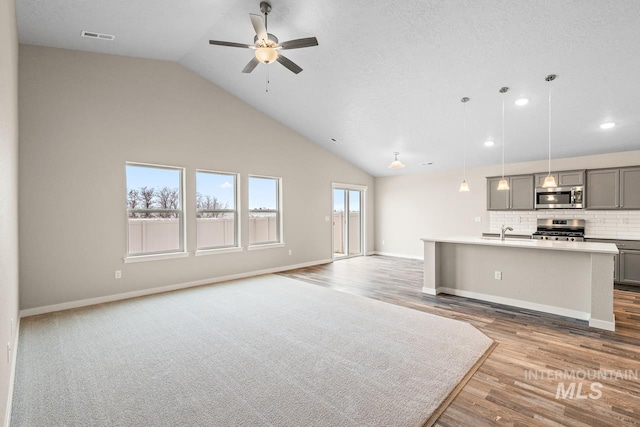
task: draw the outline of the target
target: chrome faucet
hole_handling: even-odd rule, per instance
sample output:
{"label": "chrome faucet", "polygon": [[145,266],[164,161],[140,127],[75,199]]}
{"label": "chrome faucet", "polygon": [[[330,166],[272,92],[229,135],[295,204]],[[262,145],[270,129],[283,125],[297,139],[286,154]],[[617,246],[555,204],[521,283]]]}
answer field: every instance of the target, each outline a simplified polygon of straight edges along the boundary
{"label": "chrome faucet", "polygon": [[505,240],[505,235],[506,231],[513,231],[513,228],[509,226],[503,225],[501,229],[500,239],[503,240]]}

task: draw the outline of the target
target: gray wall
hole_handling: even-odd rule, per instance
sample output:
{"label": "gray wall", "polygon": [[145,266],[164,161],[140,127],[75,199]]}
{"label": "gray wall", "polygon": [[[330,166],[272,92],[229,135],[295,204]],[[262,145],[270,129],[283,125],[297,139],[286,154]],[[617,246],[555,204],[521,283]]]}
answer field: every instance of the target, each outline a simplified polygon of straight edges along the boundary
{"label": "gray wall", "polygon": [[[394,255],[421,258],[423,254],[423,246],[420,238],[438,236],[480,236],[482,232],[489,232],[489,214],[486,208],[486,177],[501,175],[501,165],[490,166],[467,169],[467,180],[471,188],[470,193],[460,193],[458,189],[463,177],[462,170],[439,171],[408,175],[376,178],[375,201],[375,247],[377,252]],[[552,160],[552,169],[557,170],[588,169],[640,164],[640,151],[627,152],[568,158]],[[505,174],[510,175],[543,172],[548,169],[547,161],[506,164]],[[476,217],[480,218],[480,222],[475,221]]]}
{"label": "gray wall", "polygon": [[[11,343],[12,349],[11,360],[15,358],[15,322],[18,318],[18,183],[18,48],[16,24],[15,4],[14,0],[0,0],[0,348],[2,355],[0,359],[0,425],[4,425],[7,416],[6,411],[11,373],[11,365],[5,356],[7,343]],[[14,328],[10,327],[13,318]]]}
{"label": "gray wall", "polygon": [[[373,177],[346,162],[177,64],[169,62],[20,45],[20,236],[21,308],[26,309],[298,264],[331,259],[331,222],[325,222],[325,216],[331,216],[331,182],[368,185],[367,222],[368,251],[373,251]],[[243,212],[246,217],[246,195],[247,173],[283,177],[284,248],[126,264],[121,260],[126,253],[125,161],[132,161],[186,167],[187,250],[195,251],[195,168],[241,173]],[[114,280],[114,270],[122,270],[122,279]],[[242,233],[244,244],[247,240],[246,221]]]}

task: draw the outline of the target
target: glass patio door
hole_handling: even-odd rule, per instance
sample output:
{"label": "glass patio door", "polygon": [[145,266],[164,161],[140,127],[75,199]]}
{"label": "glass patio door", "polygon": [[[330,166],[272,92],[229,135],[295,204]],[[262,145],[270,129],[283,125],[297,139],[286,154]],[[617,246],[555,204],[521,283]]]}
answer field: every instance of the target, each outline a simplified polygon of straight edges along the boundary
{"label": "glass patio door", "polygon": [[362,230],[363,222],[363,191],[346,188],[333,188],[333,224],[332,228],[333,236],[333,257],[336,259],[353,256],[363,255],[363,234]]}

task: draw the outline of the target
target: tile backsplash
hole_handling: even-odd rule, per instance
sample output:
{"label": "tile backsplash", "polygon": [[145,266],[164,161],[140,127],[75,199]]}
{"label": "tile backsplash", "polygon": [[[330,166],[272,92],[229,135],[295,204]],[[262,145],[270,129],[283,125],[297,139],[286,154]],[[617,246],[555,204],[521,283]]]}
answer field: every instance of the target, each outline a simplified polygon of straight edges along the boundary
{"label": "tile backsplash", "polygon": [[590,210],[567,210],[508,211],[489,211],[490,233],[499,233],[503,224],[510,226],[514,229],[513,234],[531,234],[537,230],[537,219],[549,218],[568,219],[586,219],[586,225],[585,236],[593,238],[616,238],[640,240],[640,211],[635,210],[631,211],[617,210],[600,211]]}

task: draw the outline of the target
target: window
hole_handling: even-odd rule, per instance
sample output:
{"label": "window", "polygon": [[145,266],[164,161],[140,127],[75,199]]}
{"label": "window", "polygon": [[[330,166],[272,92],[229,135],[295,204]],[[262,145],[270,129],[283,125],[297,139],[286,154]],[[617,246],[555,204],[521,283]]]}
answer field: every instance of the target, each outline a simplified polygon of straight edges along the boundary
{"label": "window", "polygon": [[126,179],[127,187],[126,204],[128,220],[128,248],[127,252],[129,256],[183,252],[184,248],[183,173],[182,168],[141,164],[127,163],[126,168]]}
{"label": "window", "polygon": [[248,180],[249,192],[249,245],[256,245],[282,243],[281,230],[281,199],[280,195],[281,179],[277,178],[250,176]]}
{"label": "window", "polygon": [[237,182],[237,174],[221,173],[198,170],[196,174],[196,213],[197,249],[213,249],[238,246]]}

